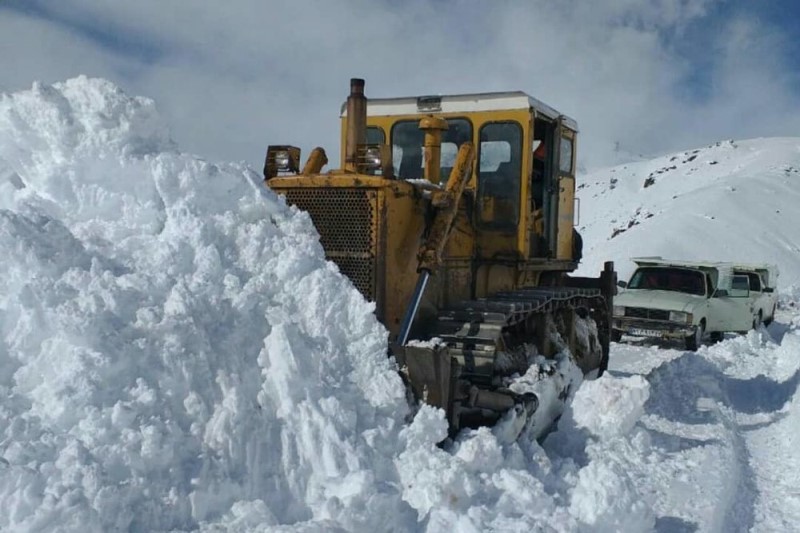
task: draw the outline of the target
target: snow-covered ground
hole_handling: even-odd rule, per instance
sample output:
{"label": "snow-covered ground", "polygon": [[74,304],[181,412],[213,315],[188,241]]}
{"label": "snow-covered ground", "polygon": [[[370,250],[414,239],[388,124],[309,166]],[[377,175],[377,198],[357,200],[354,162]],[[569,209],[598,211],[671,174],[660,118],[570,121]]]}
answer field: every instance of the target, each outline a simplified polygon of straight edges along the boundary
{"label": "snow-covered ground", "polygon": [[[792,531],[800,525],[799,456],[800,292],[788,287],[800,279],[798,213],[800,139],[745,141],[706,148],[681,167],[669,158],[596,172],[582,191],[588,270],[595,274],[602,260],[657,253],[673,257],[772,260],[782,267],[782,308],[772,326],[690,352],[664,348],[613,344],[609,374],[581,385],[557,429],[541,444],[533,440],[507,441],[501,428],[465,432],[443,448],[436,445],[447,433],[442,412],[422,407],[413,418],[392,361],[385,358],[387,335],[357,291],[325,259],[309,220],[263,187],[258,173],[241,165],[212,163],[178,151],[150,100],[130,97],[106,81],[81,78],[0,97],[0,455],[0,531],[721,531]],[[656,174],[656,183],[644,188],[643,180],[668,163],[677,168]],[[638,221],[609,241],[612,232]]]}

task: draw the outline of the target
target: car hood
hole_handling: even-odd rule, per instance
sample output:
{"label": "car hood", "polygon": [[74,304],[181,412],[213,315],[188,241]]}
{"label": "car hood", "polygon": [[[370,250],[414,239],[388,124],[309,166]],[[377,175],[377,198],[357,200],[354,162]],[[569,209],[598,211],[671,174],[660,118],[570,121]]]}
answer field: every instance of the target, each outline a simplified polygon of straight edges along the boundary
{"label": "car hood", "polygon": [[652,290],[629,289],[621,292],[614,297],[614,306],[639,307],[675,311],[691,312],[708,299],[704,296],[694,295],[674,291]]}

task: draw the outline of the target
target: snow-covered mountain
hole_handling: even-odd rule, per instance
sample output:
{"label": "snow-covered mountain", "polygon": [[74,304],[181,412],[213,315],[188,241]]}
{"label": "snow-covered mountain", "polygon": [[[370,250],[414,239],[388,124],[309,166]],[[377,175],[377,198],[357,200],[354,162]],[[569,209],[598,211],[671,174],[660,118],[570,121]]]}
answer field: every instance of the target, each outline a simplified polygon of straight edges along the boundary
{"label": "snow-covered mountain", "polygon": [[593,273],[601,268],[604,260],[614,260],[621,278],[627,278],[632,271],[631,256],[659,255],[673,259],[776,263],[782,271],[778,286],[786,287],[800,283],[800,193],[800,138],[769,138],[738,141],[728,140],[713,145],[643,161],[595,171],[579,179],[580,216],[579,228],[584,238],[585,256],[581,270]]}
{"label": "snow-covered mountain", "polygon": [[[507,441],[501,428],[462,432],[454,442],[438,447],[448,428],[442,412],[422,407],[413,418],[393,362],[386,358],[387,335],[357,291],[325,258],[308,216],[288,207],[263,186],[258,172],[236,164],[216,164],[179,151],[150,100],[130,97],[107,81],[81,78],[0,97],[0,431],[0,531],[531,531],[790,531],[800,522],[800,502],[795,495],[800,427],[800,313],[793,306],[800,294],[785,290],[778,318],[770,327],[691,352],[614,344],[609,374],[581,385],[556,431],[544,441]],[[784,287],[796,279],[795,255],[800,239],[791,226],[797,195],[797,139],[734,142],[593,174],[581,190],[587,265],[593,275],[603,260],[658,253],[672,257],[765,260],[779,262]]]}

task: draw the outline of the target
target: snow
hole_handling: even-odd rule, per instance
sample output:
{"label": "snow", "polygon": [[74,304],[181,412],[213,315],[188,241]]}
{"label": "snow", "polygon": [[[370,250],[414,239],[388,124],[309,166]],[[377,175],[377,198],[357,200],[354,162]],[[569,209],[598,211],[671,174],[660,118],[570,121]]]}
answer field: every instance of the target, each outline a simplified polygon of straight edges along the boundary
{"label": "snow", "polygon": [[[263,187],[259,173],[240,164],[210,162],[179,151],[151,100],[129,96],[107,81],[82,77],[0,97],[0,469],[0,530],[19,531],[651,531],[789,531],[800,522],[798,435],[800,427],[800,267],[797,262],[800,139],[736,141],[597,172],[581,181],[586,270],[593,274],[610,258],[624,271],[629,256],[657,254],[676,258],[776,262],[780,268],[781,307],[773,325],[690,352],[657,346],[612,344],[609,372],[597,380],[583,382],[559,361],[551,362],[572,384],[572,400],[556,429],[540,442],[526,431],[518,439],[513,412],[493,428],[467,430],[441,445],[448,428],[441,410],[409,405],[393,360],[387,357],[387,333],[372,315],[373,308],[325,258],[309,218]],[[515,381],[514,387],[540,387],[537,365]]]}
{"label": "snow", "polygon": [[[331,519],[349,526],[401,521],[412,512],[396,497],[385,499],[391,456],[379,461],[393,445],[408,408],[400,378],[385,355],[386,333],[373,317],[373,309],[325,259],[308,216],[288,207],[264,187],[256,173],[239,165],[217,165],[177,152],[150,101],[128,97],[107,82],[81,78],[4,97],[0,103],[0,167],[6,179],[0,215],[2,343],[0,347],[0,386],[2,390],[0,504],[0,529],[141,530],[192,529],[226,515],[236,522],[247,509],[276,524]],[[364,509],[383,510],[372,518]]]}

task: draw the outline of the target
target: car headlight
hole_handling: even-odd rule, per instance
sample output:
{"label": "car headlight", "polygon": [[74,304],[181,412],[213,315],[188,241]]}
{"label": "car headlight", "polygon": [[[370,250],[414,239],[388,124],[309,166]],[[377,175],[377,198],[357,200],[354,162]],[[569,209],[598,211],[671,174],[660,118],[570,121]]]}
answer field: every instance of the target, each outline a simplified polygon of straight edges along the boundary
{"label": "car headlight", "polygon": [[670,311],[669,318],[670,321],[675,322],[688,324],[692,324],[692,314],[680,311]]}
{"label": "car headlight", "polygon": [[624,316],[625,314],[625,306],[619,306],[615,305],[612,310],[613,316]]}

